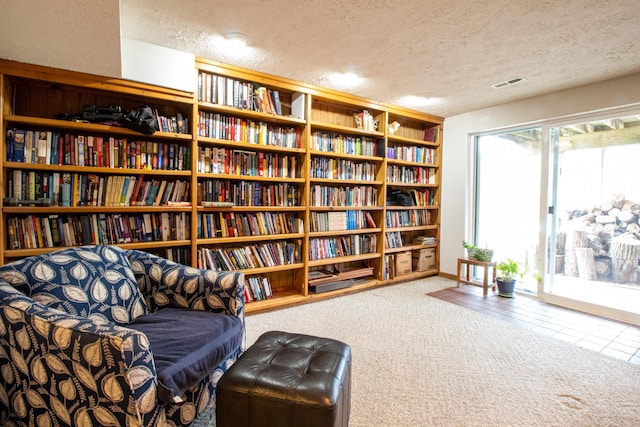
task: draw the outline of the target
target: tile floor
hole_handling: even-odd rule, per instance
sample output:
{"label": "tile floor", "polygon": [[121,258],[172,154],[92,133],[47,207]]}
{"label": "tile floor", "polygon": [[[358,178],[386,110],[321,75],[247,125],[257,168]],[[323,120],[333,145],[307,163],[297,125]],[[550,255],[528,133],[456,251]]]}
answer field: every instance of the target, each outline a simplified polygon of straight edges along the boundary
{"label": "tile floor", "polygon": [[481,288],[462,284],[460,288],[449,288],[428,294],[431,296],[526,327],[536,330],[544,334],[617,358],[640,365],[640,327],[596,316],[549,304],[524,296],[517,296],[513,298],[504,298],[490,292],[489,296],[483,298]]}

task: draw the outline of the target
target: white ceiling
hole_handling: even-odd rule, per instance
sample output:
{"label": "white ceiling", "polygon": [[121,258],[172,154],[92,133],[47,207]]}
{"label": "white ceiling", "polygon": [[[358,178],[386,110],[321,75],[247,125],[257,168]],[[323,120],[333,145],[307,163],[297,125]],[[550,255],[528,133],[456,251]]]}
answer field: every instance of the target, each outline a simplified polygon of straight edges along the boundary
{"label": "white ceiling", "polygon": [[[640,0],[457,0],[267,0],[121,0],[121,36],[195,54],[199,56],[362,96],[377,101],[400,105],[446,117],[490,106],[629,74],[640,71]],[[244,54],[222,52],[216,38],[231,31],[247,34],[251,48]],[[333,72],[343,72],[349,67],[356,67],[364,82],[359,86],[349,88],[332,84],[328,77]],[[417,107],[406,104],[399,98],[406,95],[434,97],[432,105]],[[492,89],[492,85],[515,77],[524,77],[526,81],[500,89]]]}
{"label": "white ceiling", "polygon": [[[431,105],[413,108],[445,117],[511,101],[620,76],[640,71],[640,0],[491,0],[315,0],[225,0],[207,1],[185,0],[122,0],[121,5],[121,26],[122,36],[192,53],[199,56],[297,80],[356,94],[381,102],[404,105],[400,98],[406,95],[438,97]],[[252,49],[249,55],[238,56],[220,51],[213,39],[230,31],[247,34]],[[332,85],[327,76],[332,72],[342,72],[355,66],[365,82],[359,87],[348,88]],[[524,82],[500,89],[492,89],[492,85],[515,77],[525,77]]]}

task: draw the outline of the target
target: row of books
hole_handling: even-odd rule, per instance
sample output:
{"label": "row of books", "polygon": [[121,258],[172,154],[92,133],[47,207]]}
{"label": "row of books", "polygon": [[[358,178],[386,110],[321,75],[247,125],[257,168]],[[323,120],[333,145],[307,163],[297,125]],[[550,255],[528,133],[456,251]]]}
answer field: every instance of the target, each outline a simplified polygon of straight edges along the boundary
{"label": "row of books", "polygon": [[387,165],[387,183],[400,183],[423,184],[435,184],[435,178],[436,170],[435,168],[402,166],[394,165]]}
{"label": "row of books", "polygon": [[131,215],[113,214],[67,215],[29,215],[22,217],[12,216],[7,219],[7,249],[31,249],[103,244],[117,244],[188,239],[190,232],[190,222],[187,215],[183,213],[166,213]]}
{"label": "row of books", "polygon": [[409,192],[415,203],[415,206],[435,206],[435,190],[431,189],[425,189],[423,190],[413,190]]}
{"label": "row of books", "polygon": [[376,206],[378,193],[376,188],[371,186],[342,186],[338,187],[318,185],[312,185],[310,191],[310,202],[311,206]]}
{"label": "row of books", "polygon": [[401,233],[398,231],[394,231],[390,232],[386,232],[385,248],[399,248],[403,246],[403,241]]}
{"label": "row of books", "polygon": [[234,271],[278,266],[283,265],[289,265],[301,262],[301,243],[298,241],[280,241],[240,247],[226,248],[211,248],[203,247],[198,250],[198,265],[202,265],[204,269],[209,269],[219,271]]}
{"label": "row of books", "polygon": [[8,197],[18,199],[21,204],[29,205],[30,201],[35,203],[39,199],[45,199],[53,206],[158,206],[179,202],[186,202],[189,198],[189,181],[174,181],[158,180],[154,179],[144,180],[142,174],[138,177],[121,175],[101,176],[94,174],[68,173],[41,171],[14,170],[8,176]]}
{"label": "row of books", "polygon": [[312,232],[332,231],[353,230],[371,228],[375,228],[376,224],[371,215],[368,211],[362,211],[351,210],[347,211],[319,212],[311,212],[310,217],[310,227]]}
{"label": "row of books", "polygon": [[338,237],[318,238],[313,238],[309,239],[309,260],[319,260],[347,256],[358,255],[375,252],[377,243],[377,238],[375,234],[361,234],[359,235],[354,235]]}
{"label": "row of books", "polygon": [[189,119],[185,117],[180,113],[178,113],[174,116],[164,116],[159,114],[156,108],[155,113],[156,117],[160,131],[165,132],[172,133],[187,134],[191,132],[189,126]]}
{"label": "row of books", "polygon": [[433,148],[419,146],[405,145],[387,146],[387,158],[419,163],[432,164],[436,164],[436,156],[437,150]]}
{"label": "row of books", "polygon": [[270,89],[256,84],[210,73],[200,71],[198,74],[198,101],[230,106],[236,108],[258,111],[273,114],[282,115],[282,111],[279,91]]}
{"label": "row of books", "polygon": [[206,213],[198,214],[198,238],[234,237],[241,236],[260,236],[280,234],[301,233],[304,231],[304,223],[302,218],[297,218],[291,213],[273,212],[237,213],[225,211],[226,212]]}
{"label": "row of books", "polygon": [[313,156],[311,160],[311,177],[315,178],[349,180],[374,181],[376,178],[376,164],[368,162],[356,162],[349,160]]}
{"label": "row of books", "polygon": [[284,155],[276,153],[269,153],[249,151],[206,146],[199,148],[198,167],[198,172],[206,173],[253,176],[296,178],[299,174],[297,170],[299,163],[297,157],[293,155]]}
{"label": "row of books", "polygon": [[17,162],[66,166],[83,166],[161,170],[190,170],[190,151],[188,146],[176,144],[116,137],[107,137],[60,132],[52,130],[29,130],[10,128],[7,132],[7,160]]}
{"label": "row of books", "polygon": [[245,302],[249,303],[253,301],[258,301],[271,298],[272,296],[272,289],[270,281],[267,276],[259,275],[257,276],[245,276],[245,285],[244,292]]}
{"label": "row of books", "polygon": [[417,209],[419,210],[399,211],[387,211],[386,213],[385,222],[387,227],[405,227],[429,225],[431,224],[431,214],[430,210],[424,209]]}
{"label": "row of books", "polygon": [[394,254],[386,254],[384,257],[383,276],[383,280],[390,280],[396,277],[395,266],[396,268],[396,260]]}
{"label": "row of books", "polygon": [[198,111],[198,122],[197,135],[201,137],[205,137],[252,144],[274,146],[286,148],[300,148],[301,140],[301,129],[297,127],[273,125],[263,121],[258,122],[248,119],[216,113],[203,111]]}
{"label": "row of books", "polygon": [[355,126],[359,129],[363,129],[367,131],[377,131],[379,122],[375,118],[368,110],[362,110],[364,111],[354,114]]}
{"label": "row of books", "polygon": [[298,206],[300,201],[299,190],[296,184],[282,183],[268,184],[252,181],[236,181],[213,179],[206,179],[198,182],[198,203],[201,204],[205,201],[220,202],[230,202],[237,206],[279,206],[283,207]]}
{"label": "row of books", "polygon": [[317,131],[312,133],[310,143],[311,149],[313,150],[332,153],[369,156],[377,156],[377,143],[372,137],[365,137],[344,135]]}

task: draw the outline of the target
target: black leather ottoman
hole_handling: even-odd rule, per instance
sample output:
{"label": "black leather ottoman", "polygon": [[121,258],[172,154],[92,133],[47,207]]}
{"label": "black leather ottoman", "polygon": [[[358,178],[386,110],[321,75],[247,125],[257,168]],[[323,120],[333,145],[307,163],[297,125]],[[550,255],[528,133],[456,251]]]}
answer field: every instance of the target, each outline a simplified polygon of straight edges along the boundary
{"label": "black leather ottoman", "polygon": [[350,411],[351,347],[341,342],[325,338],[275,331],[264,334],[234,363],[218,382],[216,392],[217,427],[298,426],[304,427],[327,426],[348,426]]}

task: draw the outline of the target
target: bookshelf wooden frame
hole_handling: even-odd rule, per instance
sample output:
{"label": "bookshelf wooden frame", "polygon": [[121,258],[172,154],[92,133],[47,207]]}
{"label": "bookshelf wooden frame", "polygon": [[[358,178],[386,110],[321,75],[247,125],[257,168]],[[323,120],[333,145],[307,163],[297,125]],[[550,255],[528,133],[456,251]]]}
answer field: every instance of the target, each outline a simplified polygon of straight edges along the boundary
{"label": "bookshelf wooden frame", "polygon": [[[164,254],[167,249],[188,259],[187,265],[198,266],[198,251],[204,248],[231,248],[254,244],[285,242],[295,243],[299,251],[297,262],[242,270],[247,276],[266,277],[270,280],[273,296],[268,299],[247,303],[247,312],[254,312],[326,298],[406,280],[438,274],[440,225],[441,141],[442,118],[287,79],[196,57],[195,72],[219,76],[240,82],[238,87],[261,87],[278,94],[281,114],[231,106],[203,99],[200,86],[188,92],[128,81],[9,61],[0,60],[0,90],[2,141],[0,172],[3,199],[9,195],[8,179],[14,170],[48,173],[94,174],[100,177],[135,176],[148,180],[186,181],[190,184],[186,204],[171,206],[12,206],[3,203],[0,215],[0,263],[59,249],[47,247],[9,249],[7,224],[11,217],[49,216],[55,208],[55,214],[71,217],[121,214],[131,216],[175,214],[188,218],[188,235],[181,239],[116,243],[121,246]],[[159,170],[14,162],[7,158],[7,130],[12,128],[59,131],[161,142],[181,147],[190,157],[184,170]],[[148,103],[168,116],[181,112],[189,122],[188,133],[157,132],[150,138],[122,127],[57,120],[52,115],[61,112],[78,113],[84,104],[120,105],[126,110]],[[296,160],[295,177],[272,177],[241,174],[204,172],[199,169],[200,149],[208,148],[245,151],[261,156],[289,156]],[[227,237],[199,237],[198,219],[208,213],[223,214],[283,214],[302,225],[302,229],[292,233]],[[199,202],[204,199],[199,184],[210,180],[248,186],[286,185],[294,188],[298,199],[294,205],[270,206],[257,205],[204,207]],[[243,137],[221,138],[202,133],[198,119],[206,117],[226,117],[229,122],[255,124],[290,134],[296,129],[299,146],[268,145],[246,141]],[[349,288],[314,294],[308,288],[308,273],[316,269],[343,268],[360,264],[368,266],[374,272]],[[339,238],[353,239],[363,234],[376,236],[376,250],[370,253],[309,260],[311,239]],[[315,206],[310,197],[315,185],[329,187],[364,187],[375,189],[378,198],[374,205],[342,206]],[[436,249],[436,268],[430,271],[385,278],[386,262],[400,252],[417,251],[425,248]],[[352,212],[369,214],[376,226],[368,228],[324,231],[312,231],[311,217],[323,212]],[[373,180],[313,177],[311,167],[318,160],[376,168]],[[376,154],[335,151],[316,148],[312,140],[316,133],[335,134],[345,139],[370,138],[376,150]],[[424,206],[389,206],[384,202],[391,189],[430,191],[430,202]],[[388,212],[428,210],[430,224],[391,228],[385,224]],[[386,168],[395,166],[407,171],[428,168],[432,176],[430,183],[389,182]],[[408,239],[401,248],[385,248],[386,232],[399,232]],[[429,161],[390,157],[388,150],[413,153],[429,151]],[[426,245],[411,243],[411,238],[420,235],[432,237],[436,243]],[[425,129],[434,129],[432,141],[424,141]],[[399,126],[392,135],[389,129],[391,122],[398,122]],[[359,115],[360,127],[356,123],[355,114]]]}

